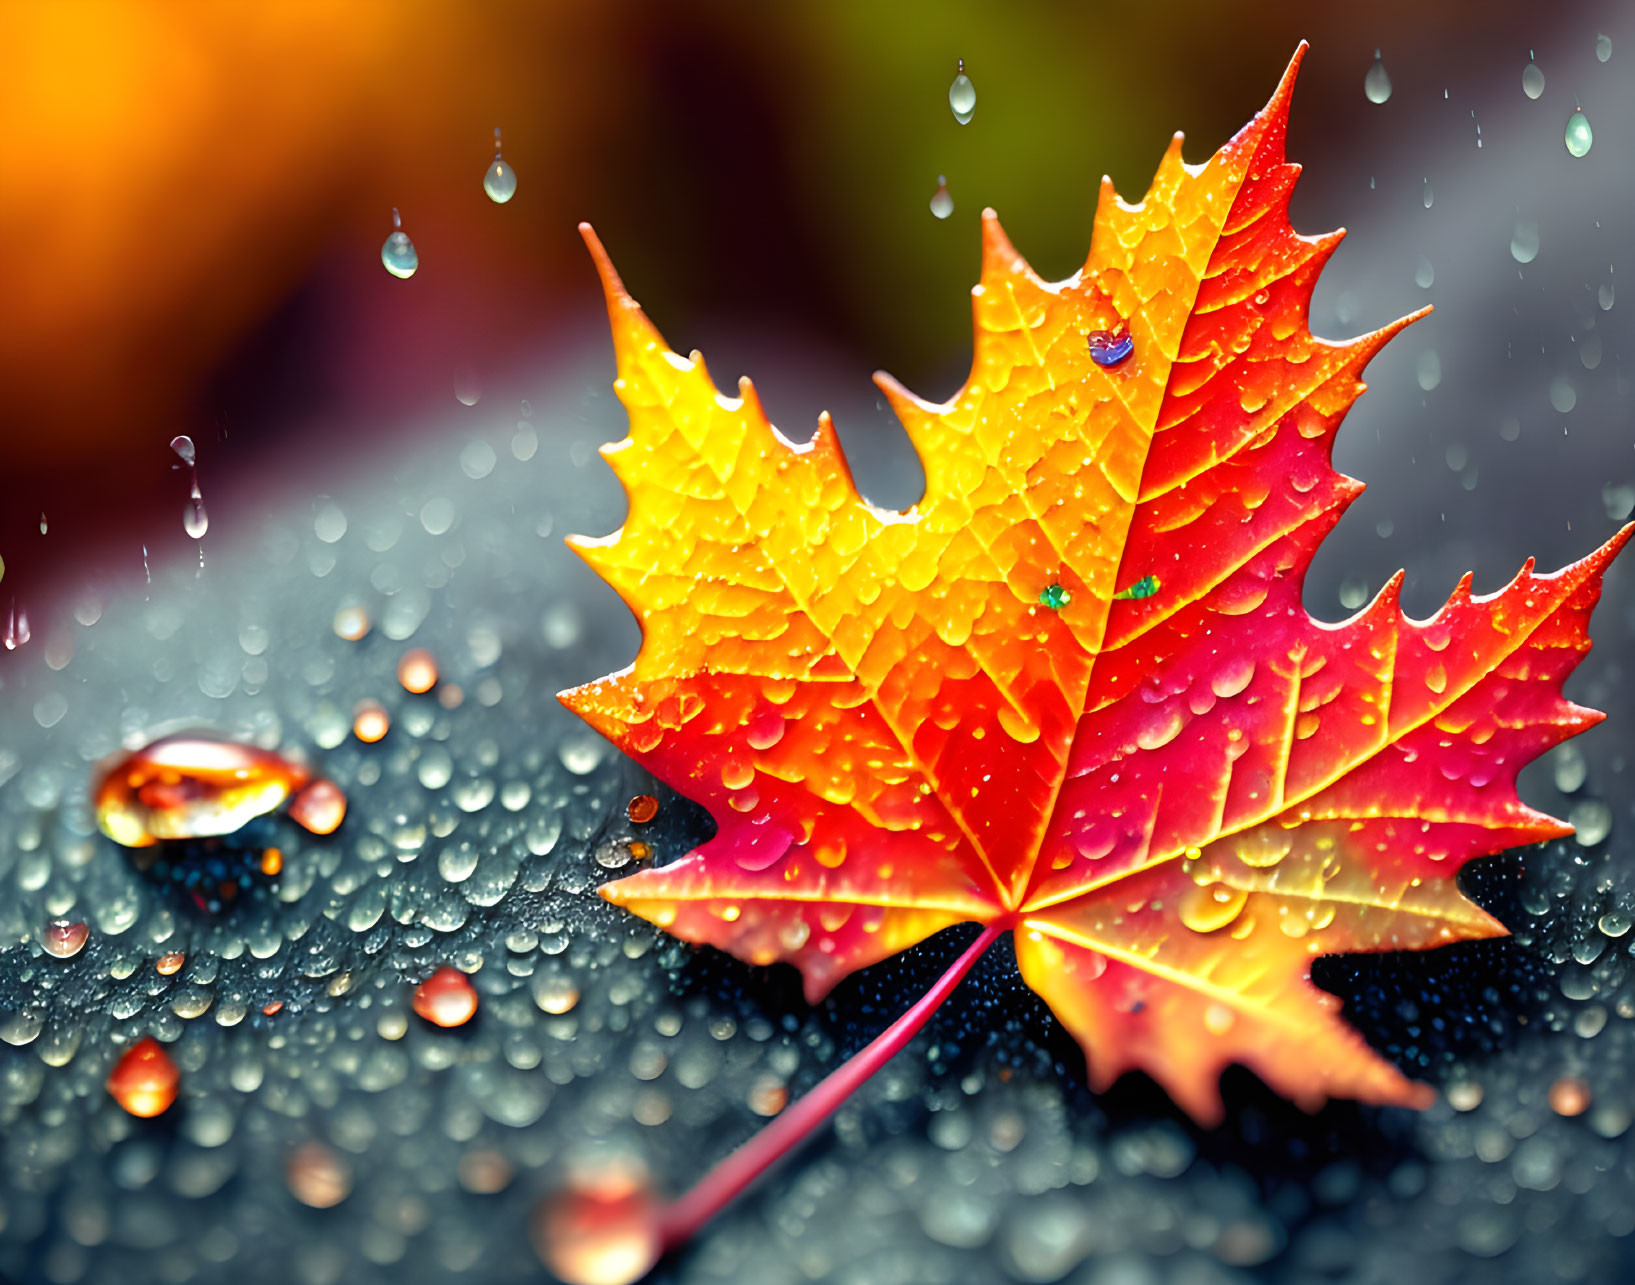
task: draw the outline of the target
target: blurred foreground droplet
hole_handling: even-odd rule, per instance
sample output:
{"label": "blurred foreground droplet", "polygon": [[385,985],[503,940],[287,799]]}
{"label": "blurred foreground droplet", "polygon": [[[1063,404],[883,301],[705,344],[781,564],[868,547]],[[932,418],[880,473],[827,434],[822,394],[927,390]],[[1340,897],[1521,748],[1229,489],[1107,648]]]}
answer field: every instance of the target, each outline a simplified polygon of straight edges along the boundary
{"label": "blurred foreground droplet", "polygon": [[179,1072],[161,1045],[151,1037],[145,1037],[121,1056],[111,1072],[106,1083],[108,1091],[125,1111],[140,1118],[152,1118],[164,1112],[174,1102],[179,1084]]}
{"label": "blurred foreground droplet", "polygon": [[939,175],[938,184],[936,191],[930,201],[930,210],[937,219],[947,219],[954,210],[954,202],[947,188],[945,176]]}
{"label": "blurred foreground droplet", "polygon": [[310,1141],[295,1148],[288,1156],[285,1167],[286,1182],[293,1196],[303,1204],[316,1209],[326,1209],[337,1205],[349,1195],[352,1188],[352,1172],[346,1161],[321,1142]]}
{"label": "blurred foreground droplet", "polygon": [[570,1175],[566,1186],[539,1206],[531,1223],[532,1240],[542,1262],[568,1285],[632,1285],[655,1265],[663,1250],[658,1208],[646,1171],[633,1160],[619,1160],[582,1167]]}
{"label": "blurred foreground droplet", "polygon": [[1365,77],[1365,94],[1369,101],[1376,104],[1382,104],[1388,100],[1392,91],[1391,80],[1383,64],[1380,50],[1376,48],[1373,63]]}
{"label": "blurred foreground droplet", "polygon": [[288,811],[291,818],[310,832],[317,835],[326,835],[334,832],[344,819],[347,808],[346,799],[340,788],[328,780],[316,779],[300,790],[291,801]]}
{"label": "blurred foreground droplet", "polygon": [[401,220],[398,210],[393,208],[393,230],[383,245],[381,253],[382,263],[388,272],[401,279],[412,277],[418,268],[418,256],[414,246],[408,235],[401,230]]}
{"label": "blurred foreground droplet", "polygon": [[427,692],[438,682],[438,671],[436,663],[430,652],[420,648],[416,648],[404,653],[397,666],[397,676],[404,689],[412,693],[419,694]]}

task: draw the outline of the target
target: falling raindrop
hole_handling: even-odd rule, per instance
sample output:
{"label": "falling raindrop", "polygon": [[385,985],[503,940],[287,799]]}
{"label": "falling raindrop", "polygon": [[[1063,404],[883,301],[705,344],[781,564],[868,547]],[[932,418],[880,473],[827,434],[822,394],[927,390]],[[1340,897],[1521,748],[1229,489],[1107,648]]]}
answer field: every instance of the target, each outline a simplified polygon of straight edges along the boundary
{"label": "falling raindrop", "polygon": [[1595,43],[1595,52],[1598,61],[1602,63],[1609,61],[1612,51],[1612,44],[1611,37],[1605,34],[1598,34]]}
{"label": "falling raindrop", "polygon": [[494,203],[503,204],[509,201],[515,194],[517,182],[514,170],[501,157],[501,128],[496,127],[494,133],[495,150],[493,162],[486,172],[483,182],[484,191]]}
{"label": "falling raindrop", "polygon": [[55,958],[66,959],[79,954],[88,940],[89,930],[85,923],[61,919],[50,921],[42,935],[42,948]]}
{"label": "falling raindrop", "polygon": [[931,199],[929,208],[935,217],[939,219],[946,219],[952,214],[954,207],[953,199],[947,189],[945,176],[939,175],[938,185]]}
{"label": "falling raindrop", "polygon": [[474,368],[468,364],[464,364],[456,371],[453,382],[455,397],[462,404],[468,407],[473,406],[480,400],[482,388],[480,378]]}
{"label": "falling raindrop", "polygon": [[1610,311],[1615,301],[1615,291],[1614,284],[1609,280],[1601,285],[1598,290],[1598,303],[1601,311]]}
{"label": "falling raindrop", "polygon": [[1369,101],[1376,104],[1383,104],[1389,99],[1392,89],[1391,80],[1382,62],[1380,49],[1376,49],[1373,63],[1365,77],[1365,94]]}
{"label": "falling raindrop", "polygon": [[1570,116],[1566,126],[1564,139],[1566,148],[1572,156],[1580,158],[1588,154],[1593,142],[1593,133],[1587,117],[1580,108]]}
{"label": "falling raindrop", "polygon": [[196,462],[196,455],[195,444],[189,435],[179,435],[172,438],[169,444],[174,453],[186,464],[192,467]]}
{"label": "falling raindrop", "polygon": [[196,479],[192,486],[190,497],[184,510],[183,520],[185,532],[194,539],[201,539],[208,531],[208,517]]}
{"label": "falling raindrop", "polygon": [[46,515],[42,510],[40,517],[40,521],[39,528],[42,535],[48,534],[48,524]]}
{"label": "falling raindrop", "polygon": [[1420,255],[1415,271],[1414,278],[1416,285],[1423,289],[1429,289],[1434,285],[1435,277],[1434,268],[1426,256]]}
{"label": "falling raindrop", "polygon": [[381,253],[382,263],[388,272],[401,279],[412,277],[418,268],[418,256],[414,246],[407,234],[402,231],[399,210],[393,208],[393,230],[383,245]]}
{"label": "falling raindrop", "polygon": [[6,650],[11,651],[27,643],[32,635],[27,617],[26,610],[19,612],[13,597],[9,606],[7,620],[1,640]]}
{"label": "falling raindrop", "polygon": [[1423,193],[1422,197],[1424,206],[1427,210],[1433,206],[1434,195],[1432,187],[1427,176],[1424,180]]}
{"label": "falling raindrop", "polygon": [[1534,53],[1530,50],[1529,61],[1522,74],[1522,87],[1528,99],[1537,100],[1541,95],[1545,86],[1545,76],[1534,60]]}
{"label": "falling raindrop", "polygon": [[950,86],[948,97],[953,114],[957,122],[963,125],[972,119],[976,102],[976,93],[973,83],[965,73],[962,58],[958,62],[957,74]]}
{"label": "falling raindrop", "polygon": [[1536,220],[1518,219],[1514,226],[1511,244],[1511,255],[1518,264],[1529,264],[1537,256],[1540,244],[1538,226]]}

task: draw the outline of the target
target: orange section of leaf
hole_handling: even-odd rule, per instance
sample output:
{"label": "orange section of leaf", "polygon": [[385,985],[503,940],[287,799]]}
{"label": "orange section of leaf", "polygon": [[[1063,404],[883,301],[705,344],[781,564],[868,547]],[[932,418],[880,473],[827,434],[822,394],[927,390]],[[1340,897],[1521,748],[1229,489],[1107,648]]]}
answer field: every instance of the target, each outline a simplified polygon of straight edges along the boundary
{"label": "orange section of leaf", "polygon": [[[572,542],[638,616],[644,643],[632,667],[561,698],[646,768],[712,811],[719,833],[681,860],[615,882],[603,894],[687,940],[714,944],[754,963],[793,962],[815,1000],[844,976],[962,920],[1016,928],[1023,974],[1085,1046],[1097,1085],[1133,1068],[1151,1072],[1200,1120],[1219,1115],[1218,1071],[1238,1060],[1305,1105],[1332,1094],[1419,1105],[1425,1093],[1369,1051],[1308,976],[1316,953],[1420,948],[1504,931],[1453,883],[1464,861],[1567,831],[1519,802],[1513,784],[1522,764],[1600,717],[1563,700],[1560,685],[1583,654],[1602,573],[1629,533],[1553,577],[1525,570],[1499,594],[1472,598],[1468,579],[1431,621],[1403,617],[1394,580],[1369,607],[1337,627],[1310,620],[1299,599],[1306,566],[1361,485],[1331,469],[1330,446],[1369,359],[1411,318],[1347,344],[1316,340],[1306,324],[1312,286],[1340,237],[1300,238],[1286,216],[1297,168],[1284,161],[1285,126],[1298,55],[1266,109],[1202,167],[1182,163],[1178,135],[1143,201],[1129,206],[1104,184],[1086,266],[1065,282],[1042,282],[985,213],[972,375],[948,403],[928,404],[878,376],[925,464],[926,494],[906,513],[880,511],[858,496],[827,416],[809,444],[791,444],[770,425],[749,382],[720,393],[698,357],[673,353],[624,289],[595,236],[584,229],[607,294],[630,437],[603,450],[630,497],[627,523],[611,536]],[[1134,353],[1104,368],[1090,355],[1089,335],[1128,328]]]}

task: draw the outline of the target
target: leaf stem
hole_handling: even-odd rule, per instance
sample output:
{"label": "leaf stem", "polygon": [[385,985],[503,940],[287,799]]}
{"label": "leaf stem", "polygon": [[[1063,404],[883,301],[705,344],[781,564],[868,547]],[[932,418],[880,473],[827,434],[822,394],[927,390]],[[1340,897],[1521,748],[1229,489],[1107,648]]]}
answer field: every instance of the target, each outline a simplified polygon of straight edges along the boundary
{"label": "leaf stem", "polygon": [[754,1137],[715,1166],[697,1185],[659,1212],[661,1242],[667,1251],[685,1244],[722,1209],[822,1125],[863,1084],[910,1041],[958,985],[968,970],[1004,930],[1004,925],[989,925],[919,1000],[893,1024]]}

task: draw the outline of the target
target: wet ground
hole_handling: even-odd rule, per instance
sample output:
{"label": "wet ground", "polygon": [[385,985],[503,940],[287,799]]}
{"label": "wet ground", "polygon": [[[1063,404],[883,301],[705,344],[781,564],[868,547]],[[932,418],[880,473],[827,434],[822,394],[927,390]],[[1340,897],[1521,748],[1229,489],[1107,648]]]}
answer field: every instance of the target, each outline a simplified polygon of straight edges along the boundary
{"label": "wet ground", "polygon": [[[975,931],[955,929],[845,983],[813,1010],[792,977],[680,945],[596,897],[596,885],[639,859],[671,860],[708,834],[708,819],[642,774],[556,705],[555,692],[628,663],[636,632],[614,596],[560,545],[563,532],[610,530],[622,501],[592,444],[621,435],[612,396],[597,391],[518,415],[483,403],[462,435],[275,510],[256,539],[155,567],[154,577],[38,612],[33,637],[0,676],[0,1277],[16,1282],[521,1282],[544,1278],[527,1236],[531,1209],[584,1155],[632,1153],[676,1192],[901,1013]],[[1528,775],[1524,794],[1582,827],[1578,838],[1480,864],[1466,884],[1517,936],[1424,954],[1322,961],[1317,975],[1381,1052],[1444,1093],[1424,1114],[1337,1104],[1308,1117],[1233,1071],[1224,1126],[1200,1132],[1143,1080],[1089,1095],[1080,1056],[996,946],[913,1046],[841,1111],[836,1125],[656,1275],[679,1282],[1072,1282],[1077,1285],[1267,1281],[1605,1281],[1629,1272],[1635,1223],[1635,984],[1629,979],[1635,887],[1624,771],[1635,728],[1628,667],[1635,573],[1609,574],[1593,652],[1568,691],[1614,718]],[[1569,535],[1540,503],[1541,553],[1590,550],[1626,511],[1627,476],[1585,466],[1606,443],[1556,445],[1541,413],[1508,432],[1499,387],[1452,440],[1420,377],[1433,333],[1386,357],[1352,423],[1352,466],[1377,488],[1333,536],[1308,590],[1315,609],[1334,619],[1383,560],[1410,565],[1409,598],[1425,608],[1467,564],[1490,589],[1514,572],[1512,510],[1476,504],[1550,475],[1577,521]],[[233,904],[215,914],[98,833],[87,796],[97,762],[162,733],[199,726],[300,755],[345,790],[351,811],[336,834],[318,838],[278,815],[193,860],[233,862],[277,845],[281,874],[248,873]],[[181,1068],[180,1099],[158,1120],[129,1117],[102,1088],[120,1052],[151,1033]],[[471,974],[482,1008],[469,1026],[439,1030],[411,1012],[413,986],[443,964]],[[904,452],[870,436],[886,422],[866,399],[838,417],[859,448],[863,483],[912,495]],[[411,646],[435,655],[442,683],[424,696],[405,692],[394,670]],[[44,953],[41,936],[59,916],[88,924],[88,944],[67,960]],[[1624,378],[1586,366],[1579,378],[1598,406],[1628,401]],[[355,704],[383,704],[391,730],[373,745],[351,735]],[[1374,287],[1360,262],[1347,309],[1408,292],[1398,280]],[[1473,443],[1457,464],[1403,467],[1408,449],[1437,460],[1449,440]],[[657,796],[654,820],[631,822],[630,798]]]}

